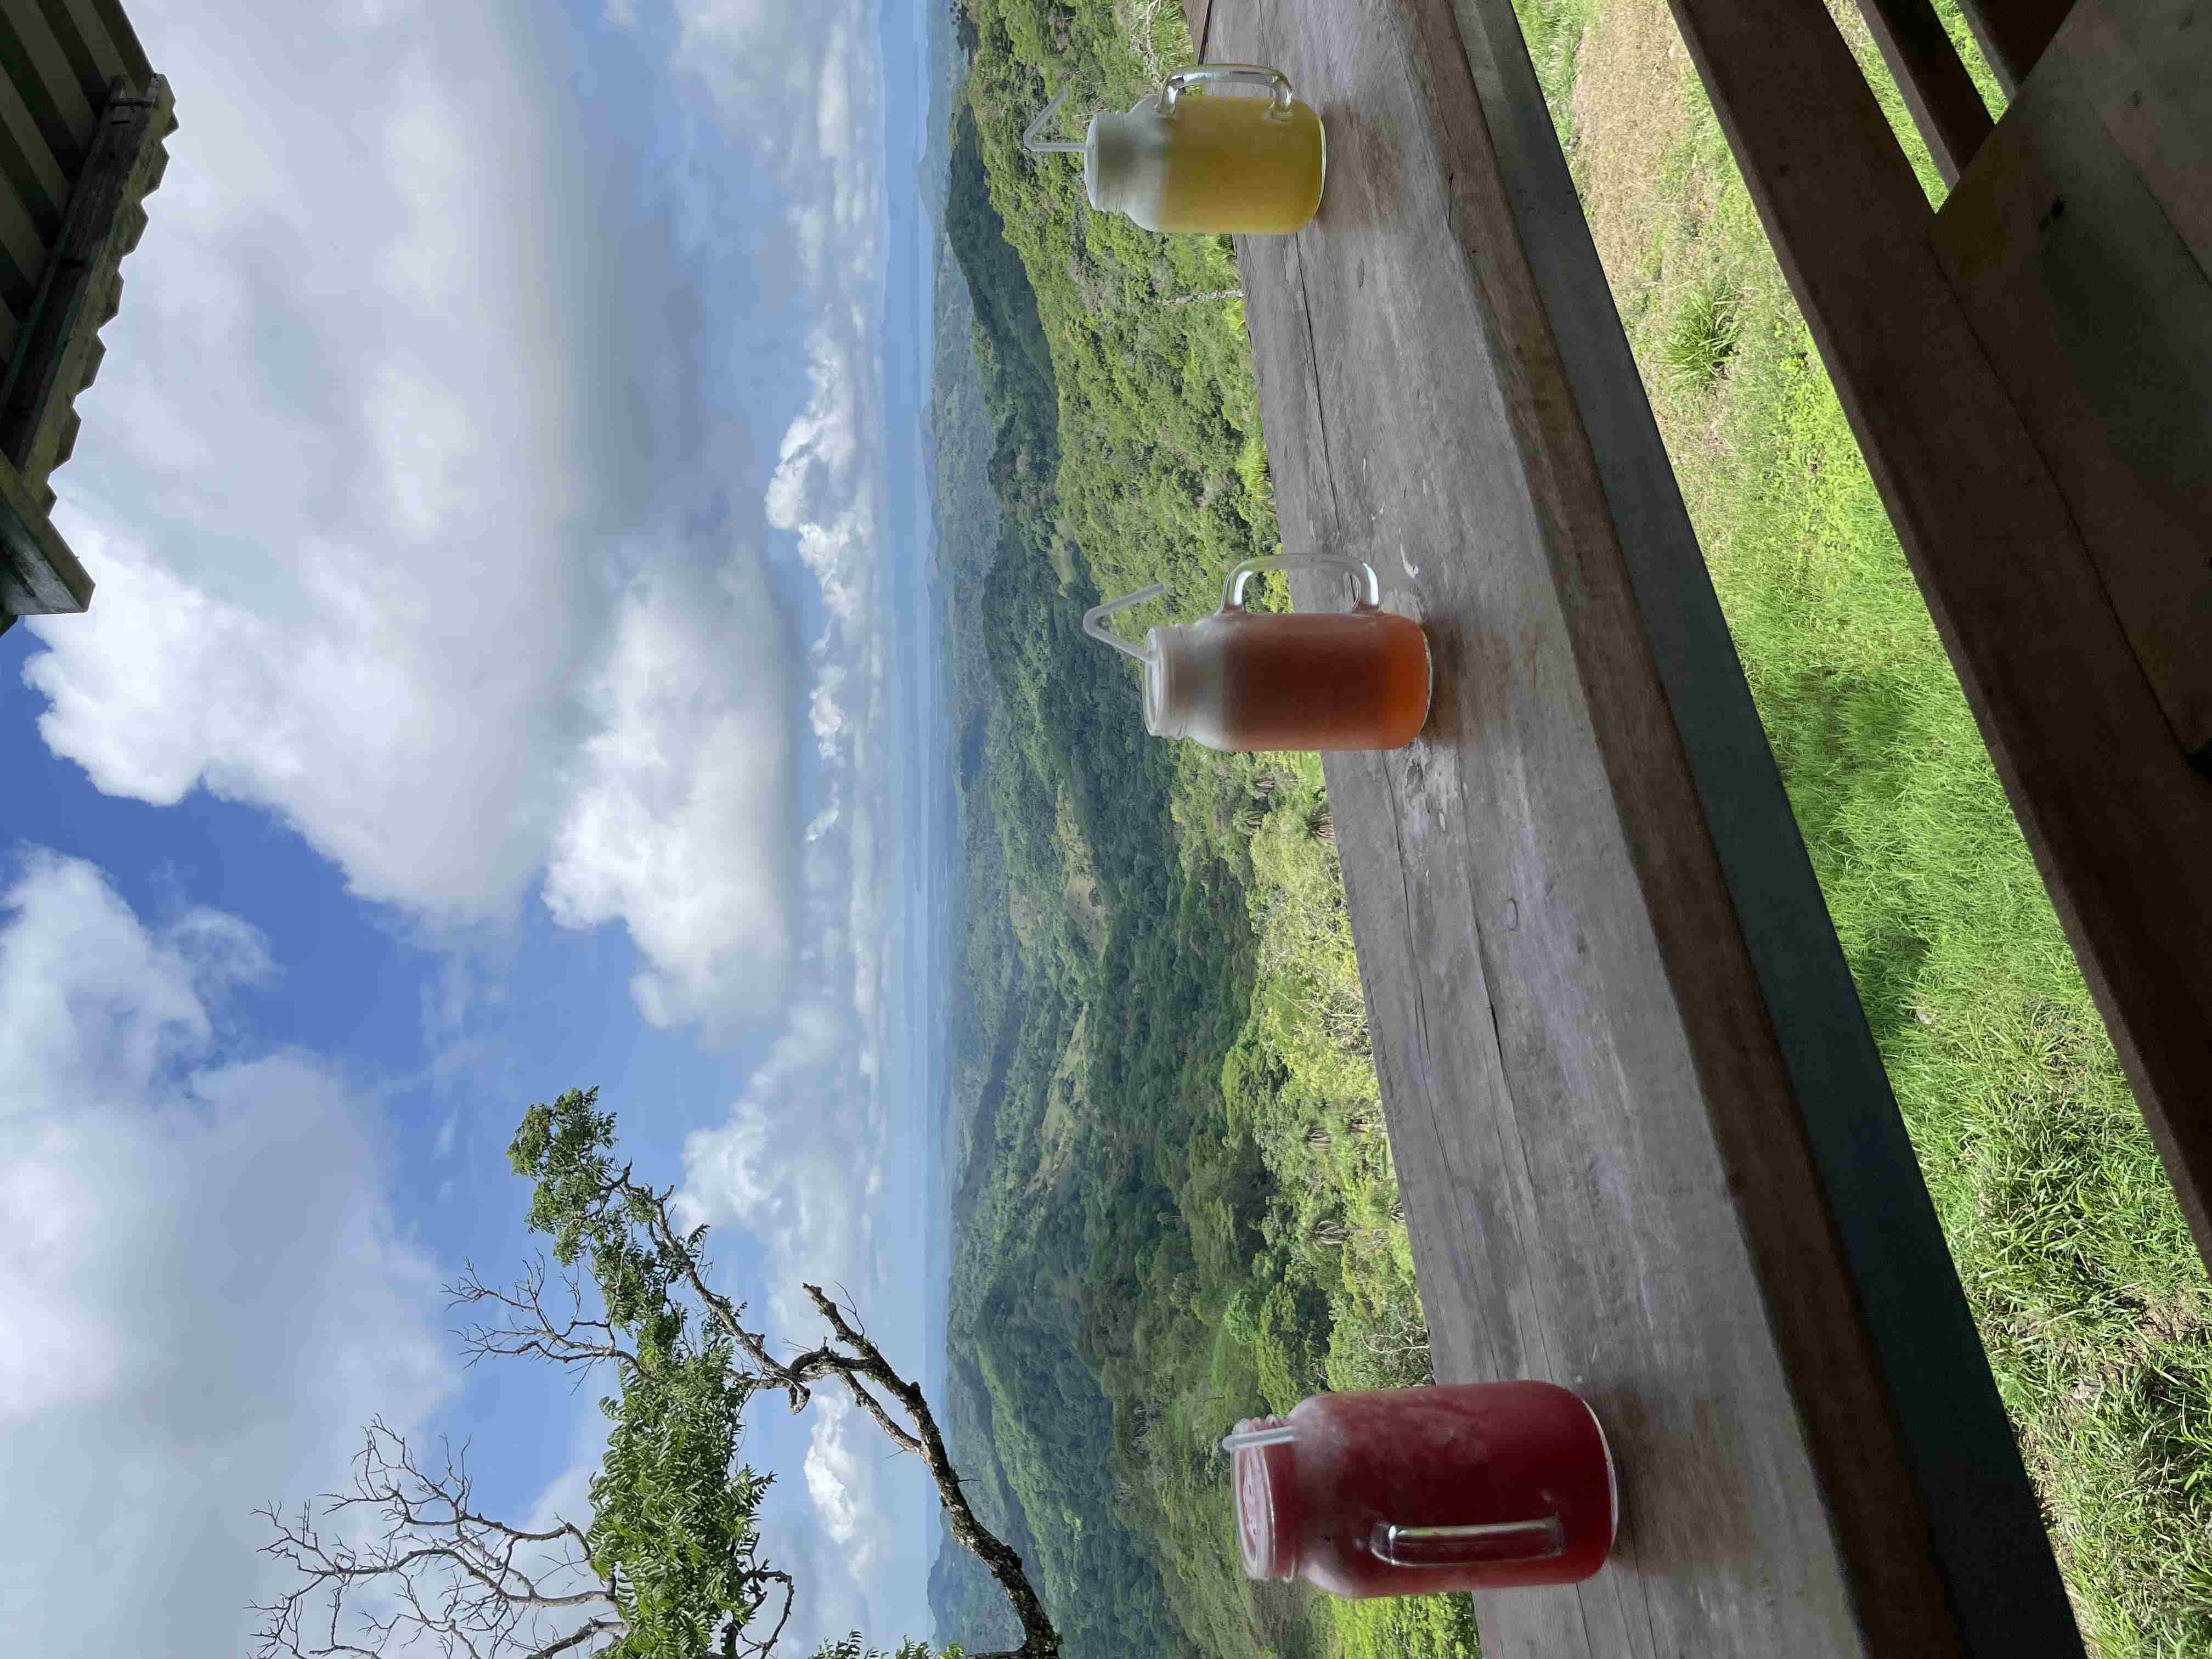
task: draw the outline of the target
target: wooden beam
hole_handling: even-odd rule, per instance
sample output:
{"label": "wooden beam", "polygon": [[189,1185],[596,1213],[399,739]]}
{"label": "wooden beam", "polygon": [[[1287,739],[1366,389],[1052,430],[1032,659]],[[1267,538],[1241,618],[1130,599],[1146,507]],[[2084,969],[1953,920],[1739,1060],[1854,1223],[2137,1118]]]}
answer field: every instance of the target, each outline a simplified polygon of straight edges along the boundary
{"label": "wooden beam", "polygon": [[1521,235],[1590,446],[1655,660],[1751,963],[1807,1128],[1808,1142],[1899,1427],[1901,1443],[1970,1651],[2074,1651],[2057,1570],[1976,1331],[1723,616],[1509,0],[1456,0],[1462,30]]}
{"label": "wooden beam", "polygon": [[173,98],[166,81],[157,76],[143,97],[120,83],[100,122],[92,150],[70,198],[70,208],[0,400],[0,448],[33,491],[41,490],[74,430],[73,401],[100,360],[98,331],[113,314],[119,299],[121,260],[135,245],[144,223],[142,199],[157,185],[167,161],[162,144],[175,125]]}
{"label": "wooden beam", "polygon": [[2048,467],[1992,367],[1932,246],[1927,204],[1819,0],[1671,0],[1676,16],[1776,251],[1810,326],[2166,1166],[2202,1253],[2212,1261],[2212,785],[2190,768]]}
{"label": "wooden beam", "polygon": [[2111,0],[2081,0],[2059,40],[2065,66],[2060,70],[2095,106],[2112,139],[2136,168],[2142,182],[2208,276],[2212,278],[2212,106],[2206,35],[2212,23],[2187,0],[2113,4]]}
{"label": "wooden beam", "polygon": [[[1973,330],[2056,481],[2179,748],[2212,763],[2212,281],[2108,129],[2068,47],[2070,23],[2008,110],[1995,137],[1938,215],[1934,246]],[[2172,111],[2177,118],[2212,125],[2212,31],[2174,27],[2164,42],[2172,60],[2197,69],[2196,108]],[[2178,25],[2197,0],[2164,0],[2159,9]]]}
{"label": "wooden beam", "polygon": [[1858,0],[1859,9],[1945,184],[1954,185],[1993,128],[1989,111],[1929,0]]}
{"label": "wooden beam", "polygon": [[[1507,0],[1214,0],[1208,56],[1283,64],[1329,122],[1331,173],[1320,219],[1300,236],[1239,243],[1262,408],[1285,547],[1359,554],[1383,572],[1393,605],[1424,618],[1436,656],[1435,707],[1425,739],[1397,755],[1329,757],[1328,773],[1376,1050],[1440,1377],[1553,1376],[1592,1397],[1621,1453],[1626,1522],[1615,1565],[1577,1589],[1477,1598],[1487,1655],[2075,1655],[2080,1651],[2038,1513],[1681,507]],[[1324,586],[1293,580],[1301,606],[1332,602]]]}
{"label": "wooden beam", "polygon": [[2074,0],[1959,0],[1961,11],[2008,98],[2023,84],[2068,15]]}
{"label": "wooden beam", "polygon": [[5,460],[0,458],[0,629],[19,615],[81,612],[88,608],[94,584],[49,520],[43,503]]}

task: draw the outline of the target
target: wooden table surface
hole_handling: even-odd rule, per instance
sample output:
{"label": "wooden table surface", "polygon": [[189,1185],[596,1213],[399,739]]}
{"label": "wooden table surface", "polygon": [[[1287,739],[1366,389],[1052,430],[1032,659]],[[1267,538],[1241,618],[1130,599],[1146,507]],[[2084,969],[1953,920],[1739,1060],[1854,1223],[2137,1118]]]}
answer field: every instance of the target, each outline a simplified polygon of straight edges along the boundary
{"label": "wooden table surface", "polygon": [[[1280,64],[1328,123],[1330,171],[1321,216],[1298,237],[1240,241],[1249,326],[1285,549],[1358,554],[1382,573],[1389,605],[1427,624],[1437,672],[1430,728],[1405,751],[1330,757],[1328,780],[1387,1110],[1440,1379],[1548,1376],[1591,1398],[1620,1454],[1625,1516],[1615,1563],[1583,1587],[1477,1597],[1486,1656],[2044,1655],[2081,1651],[2039,1516],[1674,484],[1507,0],[1188,0],[1202,58]],[[1297,580],[1301,609],[1341,603],[1340,584]]]}

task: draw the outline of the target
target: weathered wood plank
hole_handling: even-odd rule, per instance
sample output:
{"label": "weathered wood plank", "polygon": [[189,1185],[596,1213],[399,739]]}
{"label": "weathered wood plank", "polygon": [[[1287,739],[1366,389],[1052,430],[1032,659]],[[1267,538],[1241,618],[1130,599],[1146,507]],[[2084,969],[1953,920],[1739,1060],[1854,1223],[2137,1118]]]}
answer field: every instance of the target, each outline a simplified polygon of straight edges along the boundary
{"label": "weathered wood plank", "polygon": [[0,629],[15,616],[79,612],[88,609],[95,585],[50,521],[43,504],[4,459],[0,459]]}
{"label": "weathered wood plank", "polygon": [[2212,785],[2191,769],[2054,481],[1972,328],[1931,245],[1927,204],[1819,0],[1670,0],[1747,185],[1823,357],[2189,1219],[2200,1251],[2212,1261]]}
{"label": "weathered wood plank", "polygon": [[[1329,121],[1332,173],[1320,221],[1299,238],[1239,246],[1285,545],[1362,553],[1384,571],[1395,605],[1426,619],[1437,657],[1437,708],[1423,742],[1395,757],[1331,757],[1329,779],[1376,1050],[1441,1376],[1553,1376],[1595,1398],[1622,1449],[1626,1520],[1617,1566],[1580,1589],[1480,1600],[1487,1652],[1551,1654],[2078,1652],[2034,1510],[1695,551],[1509,9],[1504,3],[1215,0],[1207,56],[1283,64]],[[1935,1284],[1929,1347],[1899,1357],[1915,1290]],[[1977,1425],[1963,1443],[1995,1457],[1949,1462],[1928,1438]],[[1929,1486],[1954,1477],[1982,1501],[1936,1514]],[[1843,1237],[1828,1182],[1861,1207]],[[1990,1596],[1989,1564],[2026,1568]],[[1923,1437],[1907,1449],[1896,1417],[1908,1409]],[[1771,899],[1778,920],[1747,921],[1745,906]],[[1929,1406],[1964,1373],[1947,1416]]]}
{"label": "weathered wood plank", "polygon": [[111,101],[78,185],[0,401],[0,449],[21,475],[27,489],[40,490],[58,459],[76,396],[99,359],[98,331],[116,309],[121,261],[137,239],[139,204],[158,182],[167,161],[162,143],[175,125],[173,99],[167,82],[157,76],[143,98],[119,92]]}
{"label": "weathered wood plank", "polygon": [[2073,0],[1960,0],[1960,9],[2006,94],[2010,97],[2023,84],[2068,15]]}
{"label": "weathered wood plank", "polygon": [[[2008,110],[1997,134],[1939,214],[1934,244],[1975,332],[2059,488],[2181,750],[2212,757],[2212,283],[2109,132],[2063,50],[2051,51]],[[2195,57],[2198,73],[2212,78],[2212,28]]]}
{"label": "weathered wood plank", "polygon": [[1741,671],[1509,0],[1456,0],[1462,36],[1506,180],[1516,219],[1595,460],[1650,644],[1814,1157],[1899,1424],[1904,1453],[1930,1525],[1937,1557],[1978,1650],[2003,1644],[2063,1602],[2053,1561],[1974,1327]]}
{"label": "weathered wood plank", "polygon": [[2110,132],[2208,276],[2212,276],[2212,66],[2206,62],[2212,21],[2193,0],[2138,0],[2115,5],[2106,0],[2080,0],[2056,44],[2063,70],[2098,108]]}
{"label": "weathered wood plank", "polygon": [[1928,0],[1858,0],[1858,8],[1945,184],[1954,184],[1992,130],[1991,118],[1948,34]]}
{"label": "weathered wood plank", "polygon": [[1215,0],[1187,0],[1187,15],[1198,61],[1219,61],[1217,56],[1209,54],[1209,42],[1211,15]]}

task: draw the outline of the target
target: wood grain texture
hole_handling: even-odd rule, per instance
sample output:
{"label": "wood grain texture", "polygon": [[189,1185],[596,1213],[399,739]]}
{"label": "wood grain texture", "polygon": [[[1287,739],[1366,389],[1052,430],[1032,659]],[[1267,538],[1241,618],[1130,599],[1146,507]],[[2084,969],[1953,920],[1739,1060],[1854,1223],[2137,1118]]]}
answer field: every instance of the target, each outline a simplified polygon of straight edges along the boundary
{"label": "wood grain texture", "polygon": [[[2077,1654],[2036,1513],[1704,576],[1508,7],[1486,0],[1214,0],[1206,55],[1284,65],[1329,123],[1331,174],[1320,219],[1300,237],[1241,242],[1250,328],[1285,546],[1362,554],[1384,573],[1394,605],[1425,620],[1437,657],[1437,705],[1423,741],[1393,756],[1331,757],[1328,776],[1381,1074],[1440,1376],[1553,1376],[1594,1399],[1624,1460],[1625,1528],[1615,1565],[1583,1588],[1477,1599],[1489,1654]],[[1979,1501],[1938,1516],[1926,1499],[1947,1477]],[[1945,1463],[1940,1441],[1956,1433],[1990,1457]],[[1831,1188],[1860,1210],[1840,1226]],[[1294,582],[1302,606],[1334,596]]]}
{"label": "wood grain texture", "polygon": [[1858,0],[1858,8],[1945,184],[1955,184],[1993,128],[1991,118],[1954,46],[1929,0]]}
{"label": "wood grain texture", "polygon": [[[2055,479],[2181,750],[2212,750],[2212,282],[2110,132],[2066,50],[2053,47],[2008,110],[1997,134],[1939,213],[1934,244],[1976,335]],[[2196,46],[2195,71],[2212,82],[2212,27],[2176,43]],[[2212,118],[2212,86],[2206,88],[2202,118]]]}
{"label": "wood grain texture", "polygon": [[94,588],[93,581],[50,521],[43,504],[3,459],[0,459],[0,629],[11,623],[15,616],[80,612],[88,608]]}
{"label": "wood grain texture", "polygon": [[2002,1650],[2014,1631],[2034,1636],[2063,1595],[1999,1398],[1765,735],[1676,483],[1509,0],[1455,0],[1462,33],[1526,254],[1592,449],[1648,641],[1785,1066],[1899,1427],[1900,1445],[1972,1646]]}
{"label": "wood grain texture", "polygon": [[2096,106],[2110,133],[2208,277],[2212,279],[2212,13],[2193,0],[2080,0],[2056,44],[2063,66],[2053,65]]}
{"label": "wood grain texture", "polygon": [[2212,783],[2191,768],[2045,463],[1984,352],[1936,253],[1926,201],[1819,0],[1670,0],[1785,275],[1802,309],[2179,1195],[2201,1253],[2212,1261]]}
{"label": "wood grain texture", "polygon": [[1196,61],[1222,61],[1218,55],[1208,52],[1211,17],[1214,0],[1186,0],[1186,13],[1195,49]]}

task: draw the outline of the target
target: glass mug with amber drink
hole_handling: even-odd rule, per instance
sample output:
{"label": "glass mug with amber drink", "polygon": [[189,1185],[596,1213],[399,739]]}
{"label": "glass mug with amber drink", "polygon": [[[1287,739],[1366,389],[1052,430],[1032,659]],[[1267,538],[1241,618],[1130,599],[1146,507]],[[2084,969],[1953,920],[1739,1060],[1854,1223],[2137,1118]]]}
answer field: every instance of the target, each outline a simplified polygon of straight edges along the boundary
{"label": "glass mug with amber drink", "polygon": [[[1085,615],[1085,633],[1145,665],[1143,717],[1155,736],[1187,737],[1213,749],[1228,751],[1388,750],[1410,744],[1427,720],[1432,676],[1427,640],[1419,623],[1381,608],[1379,579],[1365,561],[1334,556],[1246,560],[1229,572],[1220,610],[1190,624],[1153,626],[1140,647],[1118,637],[1104,625],[1112,614],[1162,594],[1160,584],[1096,606]],[[1350,612],[1288,613],[1248,610],[1243,600],[1247,582],[1261,572],[1304,567],[1341,568],[1359,577],[1360,592]]]}
{"label": "glass mug with amber drink", "polygon": [[1220,1443],[1231,1454],[1234,1499],[1243,1568],[1252,1579],[1300,1578],[1340,1597],[1358,1598],[1572,1583],[1594,1575],[1609,1556],[1618,1524],[1618,1490],[1609,1448],[1595,1413],[1576,1393],[1545,1382],[1518,1381],[1321,1395],[1304,1401],[1285,1418],[1248,1419]]}
{"label": "glass mug with amber drink", "polygon": [[[1094,210],[1122,212],[1145,229],[1166,233],[1291,234],[1310,222],[1320,204],[1326,168],[1326,140],[1319,114],[1293,95],[1290,81],[1279,70],[1250,64],[1206,64],[1180,69],[1167,76],[1159,92],[1141,98],[1126,112],[1103,111],[1092,117],[1083,143],[1047,140],[1041,135],[1068,94],[1065,88],[1032,120],[1023,138],[1031,153],[1071,153],[1083,155],[1086,194]],[[1237,82],[1264,86],[1266,99],[1188,92],[1194,88]]]}

